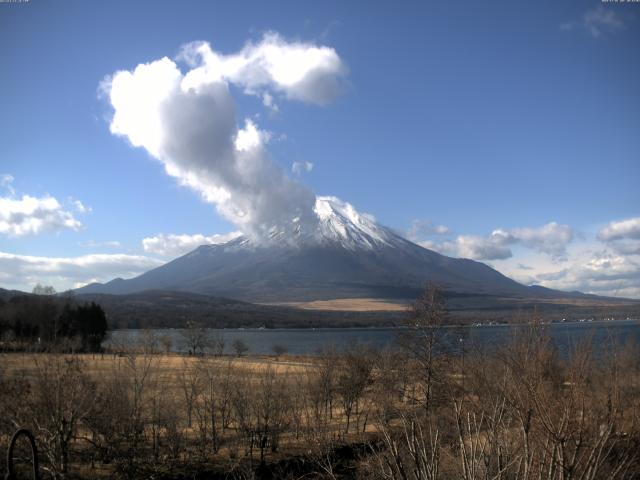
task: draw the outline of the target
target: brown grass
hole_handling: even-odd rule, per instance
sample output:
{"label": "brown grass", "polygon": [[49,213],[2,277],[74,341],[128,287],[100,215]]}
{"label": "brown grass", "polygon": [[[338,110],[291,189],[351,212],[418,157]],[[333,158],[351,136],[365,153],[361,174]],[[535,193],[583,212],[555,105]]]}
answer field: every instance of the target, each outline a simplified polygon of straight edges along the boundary
{"label": "brown grass", "polygon": [[[237,371],[243,371],[257,374],[271,367],[277,374],[301,374],[315,366],[313,357],[283,355],[278,359],[266,356],[238,357],[203,357],[174,354],[153,354],[154,370],[161,372],[164,378],[174,378],[188,367],[198,362],[206,361],[210,366],[230,364]],[[31,378],[35,373],[38,363],[44,363],[49,355],[61,356],[60,354],[28,353],[5,353],[1,355],[3,370],[9,375],[19,373]],[[79,357],[86,368],[85,373],[94,378],[98,378],[109,372],[120,363],[126,361],[126,357],[112,354],[74,354],[73,357]]]}
{"label": "brown grass", "polygon": [[407,303],[387,299],[367,298],[346,298],[344,299],[320,300],[305,302],[295,302],[281,303],[280,305],[295,307],[308,310],[341,311],[355,311],[359,312],[376,311],[406,311],[407,307]]}

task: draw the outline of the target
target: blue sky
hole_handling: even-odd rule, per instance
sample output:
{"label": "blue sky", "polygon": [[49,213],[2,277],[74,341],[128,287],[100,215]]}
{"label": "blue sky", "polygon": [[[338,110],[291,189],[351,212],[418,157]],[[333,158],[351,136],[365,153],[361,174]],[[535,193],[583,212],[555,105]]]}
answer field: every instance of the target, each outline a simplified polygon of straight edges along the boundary
{"label": "blue sky", "polygon": [[523,282],[600,293],[640,297],[640,72],[640,4],[616,4],[593,1],[483,2],[221,2],[30,2],[0,4],[0,207],[0,287],[30,289],[38,280],[62,290],[89,281],[138,274],[201,242],[247,227],[220,212],[220,203],[203,200],[204,190],[184,185],[184,177],[168,175],[163,164],[144,147],[133,148],[129,134],[112,134],[114,108],[104,85],[115,73],[168,57],[185,73],[191,68],[175,60],[184,44],[204,40],[217,55],[237,55],[250,42],[258,49],[269,35],[277,35],[279,44],[321,49],[339,63],[322,71],[324,81],[336,81],[340,88],[321,98],[310,98],[273,80],[250,93],[247,78],[226,77],[240,130],[251,119],[271,160],[294,182],[319,195],[335,195],[422,244],[446,254],[482,260]]}

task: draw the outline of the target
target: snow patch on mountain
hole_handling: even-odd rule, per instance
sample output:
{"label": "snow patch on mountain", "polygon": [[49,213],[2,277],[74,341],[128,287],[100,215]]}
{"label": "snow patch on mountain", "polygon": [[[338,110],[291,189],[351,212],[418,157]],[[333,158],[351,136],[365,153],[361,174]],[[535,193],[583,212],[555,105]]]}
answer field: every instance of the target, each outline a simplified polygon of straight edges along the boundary
{"label": "snow patch on mountain", "polygon": [[349,251],[366,250],[373,250],[384,247],[406,245],[407,241],[388,228],[380,225],[372,215],[358,212],[351,204],[333,196],[317,196],[314,211],[318,219],[314,227],[305,230],[301,227],[294,232],[272,228],[267,239],[254,238],[246,236],[240,236],[224,244],[216,245],[207,245],[192,253],[196,255],[204,253],[214,254],[218,251],[223,250],[229,252],[247,249],[275,248],[301,248],[317,246],[340,247]]}
{"label": "snow patch on mountain", "polygon": [[343,247],[351,250],[360,248],[373,249],[380,246],[387,246],[393,244],[397,236],[388,229],[379,225],[373,216],[360,213],[349,203],[332,196],[317,196],[314,210],[319,219],[318,225],[313,237],[321,243],[332,242],[337,242]]}

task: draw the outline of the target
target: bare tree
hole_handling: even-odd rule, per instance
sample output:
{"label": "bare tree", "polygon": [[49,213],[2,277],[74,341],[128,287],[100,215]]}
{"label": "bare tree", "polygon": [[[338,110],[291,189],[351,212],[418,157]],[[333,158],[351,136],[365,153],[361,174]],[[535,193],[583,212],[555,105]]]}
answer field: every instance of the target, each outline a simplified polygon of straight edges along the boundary
{"label": "bare tree", "polygon": [[278,360],[280,356],[285,355],[288,351],[287,347],[283,345],[279,344],[275,344],[272,346],[272,350]]}
{"label": "bare tree", "polygon": [[93,441],[107,446],[103,452],[116,461],[117,465],[125,477],[134,477],[143,460],[141,454],[146,444],[145,430],[150,421],[150,412],[153,412],[153,396],[149,394],[157,387],[156,356],[128,354],[125,358],[118,357],[114,362],[111,371],[102,378],[99,399],[94,408],[101,408],[84,422],[92,433]]}
{"label": "bare tree", "polygon": [[241,339],[237,339],[233,341],[232,346],[238,357],[243,356],[249,351],[249,347],[245,341]]}
{"label": "bare tree", "polygon": [[157,335],[154,331],[149,329],[144,329],[139,340],[139,347],[144,354],[154,354],[158,353],[159,339]]}
{"label": "bare tree", "polygon": [[381,478],[392,479],[436,480],[442,478],[440,465],[441,447],[441,440],[439,430],[429,425],[426,430],[414,417],[402,415],[400,419],[400,428],[393,430],[387,425],[381,425],[380,431],[386,450],[377,452],[375,456]]}
{"label": "bare tree", "polygon": [[36,363],[36,374],[33,385],[32,400],[32,408],[35,415],[33,421],[36,428],[36,435],[41,440],[51,473],[55,476],[65,475],[68,471],[71,442],[77,435],[78,426],[92,408],[95,395],[95,386],[83,372],[84,366],[79,357],[48,356],[43,359],[38,359]]}
{"label": "bare tree", "polygon": [[201,391],[201,376],[202,370],[197,363],[188,361],[187,359],[183,359],[183,366],[178,376],[178,381],[184,398],[187,415],[187,424],[188,428],[192,428],[192,416],[194,405]]}
{"label": "bare tree", "polygon": [[416,373],[419,379],[419,385],[421,389],[419,401],[423,404],[425,411],[429,411],[433,400],[434,389],[442,379],[442,357],[438,357],[438,353],[443,353],[441,346],[442,336],[441,326],[446,322],[447,311],[443,291],[430,282],[409,309],[406,322],[408,329],[406,333],[400,337],[401,344],[410,354],[418,367]]}
{"label": "bare tree", "polygon": [[214,356],[223,356],[226,343],[224,336],[221,332],[217,332],[212,335],[210,341]]}
{"label": "bare tree", "polygon": [[184,345],[190,354],[198,355],[202,355],[210,348],[212,343],[208,329],[193,322],[187,322],[186,328],[181,331]]}
{"label": "bare tree", "polygon": [[348,349],[342,357],[342,363],[340,366],[336,386],[336,390],[340,398],[346,419],[345,434],[349,433],[350,424],[354,413],[356,418],[356,430],[358,430],[358,422],[360,411],[360,403],[367,387],[371,384],[372,380],[373,360],[370,351],[364,347],[357,345]]}
{"label": "bare tree", "polygon": [[167,354],[168,355],[171,351],[171,350],[173,343],[171,336],[165,334],[165,335],[160,336],[160,337],[159,341],[163,348],[166,355]]}

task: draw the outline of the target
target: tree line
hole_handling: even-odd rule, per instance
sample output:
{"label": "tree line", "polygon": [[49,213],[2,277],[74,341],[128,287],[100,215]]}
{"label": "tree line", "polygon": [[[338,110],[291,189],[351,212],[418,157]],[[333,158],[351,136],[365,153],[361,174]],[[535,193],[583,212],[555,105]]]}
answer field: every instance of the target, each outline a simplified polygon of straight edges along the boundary
{"label": "tree line", "polygon": [[35,350],[50,350],[55,347],[59,349],[89,352],[99,351],[108,329],[106,315],[101,306],[93,302],[87,303],[77,303],[73,297],[67,296],[57,297],[51,287],[37,286],[33,295],[17,295],[5,300],[0,299],[0,345],[6,350],[24,349]]}

